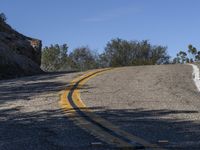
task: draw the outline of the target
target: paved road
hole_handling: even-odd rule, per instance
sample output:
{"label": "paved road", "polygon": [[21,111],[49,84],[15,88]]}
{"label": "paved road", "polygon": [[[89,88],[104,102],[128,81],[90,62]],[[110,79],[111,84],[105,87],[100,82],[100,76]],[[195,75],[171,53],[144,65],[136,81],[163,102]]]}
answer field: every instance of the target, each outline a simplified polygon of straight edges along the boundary
{"label": "paved road", "polygon": [[[200,105],[199,98],[200,94],[197,91],[192,79],[192,67],[184,65],[168,65],[166,66],[154,66],[126,67],[113,70],[92,78],[80,88],[82,101],[92,109],[92,113],[106,120],[106,124],[110,123],[114,126],[121,127],[117,130],[123,135],[127,133],[141,138],[154,144],[169,148],[199,149],[200,145],[200,117],[199,113]],[[32,150],[39,149],[101,149],[109,149],[114,148],[96,134],[100,133],[87,128],[89,127],[88,123],[77,121],[75,120],[82,120],[80,116],[71,117],[63,111],[58,103],[66,88],[71,80],[81,75],[83,73],[74,73],[64,74],[54,74],[30,77],[12,80],[0,81],[0,149],[4,150],[19,149],[28,149]],[[80,104],[79,95],[74,99]],[[95,145],[93,143],[101,143],[101,146]],[[84,129],[80,126],[87,127]],[[158,143],[159,139],[162,144]],[[125,133],[121,133],[122,129]]]}
{"label": "paved road", "polygon": [[91,143],[98,142],[100,141],[70,121],[61,109],[58,103],[60,99],[59,92],[65,89],[71,80],[76,77],[83,73],[64,73],[62,74],[55,74],[36,76],[23,78],[19,79],[11,80],[0,81],[0,150],[64,150],[68,149],[72,150],[87,149],[93,149],[94,146],[91,146]]}
{"label": "paved road", "polygon": [[158,144],[166,148],[173,149],[200,149],[200,96],[192,80],[192,67],[188,65],[164,65],[162,66],[153,66],[127,67],[114,70],[92,79],[87,82],[87,89],[81,89],[81,98],[87,106],[92,108],[95,113],[108,120],[122,129],[132,134],[142,138],[149,142]]}
{"label": "paved road", "polygon": [[63,109],[68,117],[70,119],[79,126],[84,129],[92,135],[94,135],[106,143],[107,145],[102,144],[98,146],[103,146],[108,148],[119,149],[144,149],[148,148],[159,150],[157,149],[161,149],[158,145],[150,143],[140,138],[122,130],[117,126],[113,124],[108,120],[104,119],[100,116],[95,114],[93,111],[94,108],[89,108],[85,105],[81,99],[80,94],[80,89],[86,89],[87,87],[85,84],[87,81],[96,76],[111,70],[113,69],[98,69],[85,74],[82,76],[77,78],[72,81],[70,86],[63,92],[61,96],[60,105]]}

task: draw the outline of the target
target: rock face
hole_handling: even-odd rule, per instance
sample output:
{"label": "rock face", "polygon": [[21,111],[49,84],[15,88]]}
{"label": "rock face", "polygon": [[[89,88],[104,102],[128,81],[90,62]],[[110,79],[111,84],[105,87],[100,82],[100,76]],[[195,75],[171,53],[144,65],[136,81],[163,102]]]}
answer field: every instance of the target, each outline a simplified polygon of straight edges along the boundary
{"label": "rock face", "polygon": [[32,75],[40,73],[42,73],[42,70],[40,69],[41,59],[41,52],[42,42],[39,40],[24,36],[13,29],[4,21],[0,20],[0,79],[9,78],[19,77],[21,76]]}

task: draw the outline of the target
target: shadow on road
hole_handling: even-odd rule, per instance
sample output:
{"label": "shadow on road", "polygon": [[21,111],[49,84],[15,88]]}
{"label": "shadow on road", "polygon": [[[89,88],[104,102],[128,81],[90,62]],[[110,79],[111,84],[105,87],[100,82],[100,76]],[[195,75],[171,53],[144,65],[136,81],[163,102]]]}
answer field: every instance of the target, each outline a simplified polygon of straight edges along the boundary
{"label": "shadow on road", "polygon": [[[37,112],[25,113],[19,113],[20,108],[16,107],[11,109],[4,109],[0,111],[0,149],[13,149],[13,144],[18,146],[21,149],[70,149],[92,149],[91,144],[93,142],[100,141],[89,134],[72,122],[74,116],[70,118],[66,116],[62,110],[46,110]],[[148,111],[140,109],[116,110],[108,110],[104,108],[90,108],[96,113],[102,117],[108,120],[122,129],[132,134],[142,138],[150,142],[159,144],[159,139],[160,141],[164,140],[169,142],[164,144],[160,144],[162,147],[172,149],[198,149],[200,146],[200,125],[196,122],[173,119],[164,118],[168,115],[179,114],[183,114],[198,113],[194,111],[174,110],[156,110]],[[98,148],[103,149],[107,147],[104,143],[103,147]]]}
{"label": "shadow on road", "polygon": [[[66,75],[65,73],[51,73],[51,74],[21,78],[17,79],[0,81],[0,150],[14,150],[18,149],[23,150],[41,150],[74,149],[91,149],[91,143],[99,140],[89,134],[82,129],[78,127],[64,115],[62,110],[58,107],[59,96],[58,92],[65,89],[69,86],[69,82],[75,77],[80,75],[82,73],[77,73],[75,74],[71,73]],[[92,88],[86,85],[81,88],[87,89]],[[50,99],[46,99],[49,95]]]}
{"label": "shadow on road", "polygon": [[[114,110],[110,109],[99,109],[96,111],[94,110],[97,114],[109,121],[118,126],[122,129],[132,134],[142,138],[152,143],[155,143],[163,147],[171,149],[200,149],[200,126],[199,122],[182,120],[176,119],[172,119],[174,115],[187,115],[200,112],[196,111],[176,110],[155,110],[133,109],[118,109]],[[158,141],[166,141],[163,143]]]}
{"label": "shadow on road", "polygon": [[[59,78],[63,75],[59,73],[57,74],[43,75],[35,77],[30,77],[5,81],[0,81],[0,149],[13,150],[17,149],[24,150],[28,149],[31,150],[41,150],[74,149],[93,149],[90,143],[99,141],[96,137],[92,136],[74,123],[73,118],[68,116],[59,109],[51,109],[51,107],[38,111],[21,111],[21,106],[11,107],[4,107],[2,106],[8,102],[15,102],[19,100],[25,100],[23,101],[31,100],[32,97],[48,93],[58,92],[66,88],[69,83],[68,81],[62,82],[65,77]],[[93,107],[92,111],[128,132],[144,139],[152,143],[158,143],[158,141],[169,141],[166,143],[160,146],[171,149],[200,149],[200,126],[199,122],[192,121],[180,120],[172,116],[182,115],[186,116],[190,114],[197,114],[197,111],[175,110],[155,110],[133,109],[112,109]],[[102,149],[109,148],[104,142],[103,145],[96,149]],[[94,88],[86,85],[81,88],[87,89]],[[81,74],[77,74],[72,77],[77,76]]]}
{"label": "shadow on road", "polygon": [[[10,80],[4,80],[0,81],[0,104],[3,104],[10,101],[25,100],[30,100],[31,97],[40,95],[58,92],[67,88],[68,85],[69,87],[69,79],[67,79],[64,75],[66,75],[65,71],[64,73],[52,73],[44,75],[34,76],[16,79]],[[69,73],[67,74],[75,77],[80,75],[82,73],[75,73],[77,74]],[[82,89],[93,88],[86,85],[82,87]],[[65,83],[65,78],[66,78],[66,82]]]}
{"label": "shadow on road", "polygon": [[21,113],[20,108],[16,107],[16,108],[0,110],[0,150],[10,150],[14,149],[27,150],[27,149],[32,150],[43,150],[78,149],[91,149],[91,143],[98,141],[97,139],[78,127],[64,115],[62,110],[47,110],[35,112]]}

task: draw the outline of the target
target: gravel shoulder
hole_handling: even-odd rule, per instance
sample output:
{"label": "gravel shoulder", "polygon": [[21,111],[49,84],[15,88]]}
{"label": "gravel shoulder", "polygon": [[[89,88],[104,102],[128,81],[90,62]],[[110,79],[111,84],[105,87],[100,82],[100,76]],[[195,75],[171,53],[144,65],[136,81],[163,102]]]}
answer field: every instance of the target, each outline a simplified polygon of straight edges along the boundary
{"label": "gravel shoulder", "polygon": [[93,108],[93,111],[117,125],[122,129],[153,143],[159,143],[160,140],[164,140],[169,141],[164,145],[160,144],[166,148],[196,149],[200,148],[200,96],[192,80],[192,67],[188,65],[161,65],[159,66],[149,66],[127,67],[119,68],[96,77],[87,82],[87,89],[81,89],[81,96],[85,104],[89,107]]}
{"label": "gravel shoulder", "polygon": [[22,78],[11,80],[4,80],[0,81],[0,149],[3,150],[39,150],[78,149],[91,149],[91,143],[100,141],[97,139],[78,127],[64,115],[58,104],[59,98],[60,100],[59,93],[60,91],[65,89],[71,80],[76,77],[84,73],[54,73],[54,74],[35,76]]}

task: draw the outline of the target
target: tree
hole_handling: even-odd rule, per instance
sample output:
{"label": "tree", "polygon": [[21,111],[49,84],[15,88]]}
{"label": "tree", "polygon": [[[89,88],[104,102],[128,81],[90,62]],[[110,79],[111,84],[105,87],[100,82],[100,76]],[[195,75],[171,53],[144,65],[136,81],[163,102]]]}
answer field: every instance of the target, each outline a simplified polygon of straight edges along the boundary
{"label": "tree", "polygon": [[179,64],[181,60],[179,56],[179,52],[176,56],[176,63],[178,63]]}
{"label": "tree", "polygon": [[66,44],[60,45],[56,44],[49,47],[45,47],[42,52],[42,68],[47,71],[57,71],[73,69],[84,71],[85,70],[97,68],[102,67],[115,67],[122,66],[145,65],[166,64],[170,63],[169,61],[170,57],[167,53],[167,48],[159,45],[151,45],[148,40],[138,41],[129,41],[117,38],[112,40],[108,42],[102,54],[98,54],[93,51],[87,46],[79,47],[75,49],[68,55],[68,48]]}
{"label": "tree", "polygon": [[97,62],[100,68],[101,67],[102,68],[109,67],[109,62],[108,58],[105,53],[101,53],[103,54],[100,54],[98,58],[98,62]]}
{"label": "tree", "polygon": [[188,58],[186,58],[186,63],[190,63],[190,59]]}
{"label": "tree", "polygon": [[200,59],[200,51],[198,51],[196,56],[195,57],[196,61],[198,61],[199,63]]}
{"label": "tree", "polygon": [[159,46],[153,46],[146,40],[140,42],[136,41],[130,41],[124,40],[117,38],[118,39],[113,39],[107,43],[106,47],[104,51],[100,56],[101,60],[103,61],[102,64],[106,64],[108,66],[114,67],[121,66],[140,65],[145,65],[160,64],[169,63],[169,57],[167,53],[167,47]]}
{"label": "tree", "polygon": [[68,48],[67,44],[64,44],[59,47],[60,49],[60,57],[59,55],[60,59],[60,70],[67,70],[71,69],[70,62],[68,54]]}
{"label": "tree", "polygon": [[191,62],[195,61],[196,57],[195,59],[197,53],[197,49],[190,44],[189,46],[188,44],[188,53],[192,55],[192,58],[190,58],[194,60]]}
{"label": "tree", "polygon": [[104,56],[104,60],[107,60],[110,67],[111,66],[124,66],[129,65],[131,58],[131,43],[130,45],[127,41],[117,38],[119,39],[114,39],[107,43],[105,50],[105,52],[101,55]]}
{"label": "tree", "polygon": [[72,67],[73,67],[77,69],[82,71],[90,69],[93,69],[97,67],[97,65],[96,61],[95,56],[89,48],[90,47],[80,47],[75,49],[74,48],[73,52],[71,52],[69,56],[72,62],[71,61]]}
{"label": "tree", "polygon": [[169,64],[169,61],[170,57],[167,53],[167,47],[160,46],[156,46],[151,50],[152,52],[152,56],[151,58],[152,64]]}
{"label": "tree", "polygon": [[172,62],[174,64],[179,64],[180,62],[180,58],[178,56],[174,58]]}
{"label": "tree", "polygon": [[187,53],[183,51],[180,51],[177,55],[177,57],[179,57],[181,61],[182,64],[186,61],[187,57]]}
{"label": "tree", "polygon": [[69,68],[68,61],[69,61],[68,58],[67,51],[68,49],[67,44],[60,45],[60,46],[57,44],[53,45],[49,46],[51,47],[45,47],[42,51],[42,63],[41,67],[46,71],[57,71],[67,69],[68,66]]}

